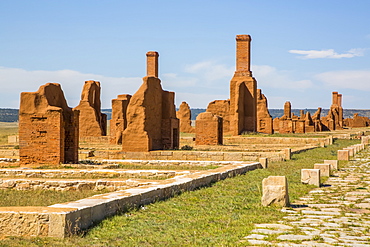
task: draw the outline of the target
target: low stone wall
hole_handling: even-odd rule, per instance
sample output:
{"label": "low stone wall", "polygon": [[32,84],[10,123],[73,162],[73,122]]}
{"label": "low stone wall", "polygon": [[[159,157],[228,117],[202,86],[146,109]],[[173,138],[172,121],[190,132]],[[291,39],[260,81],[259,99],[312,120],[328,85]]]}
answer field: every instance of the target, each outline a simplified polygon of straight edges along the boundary
{"label": "low stone wall", "polygon": [[42,236],[57,237],[61,238],[73,233],[79,229],[85,229],[102,220],[107,217],[130,208],[136,207],[154,202],[158,200],[162,200],[184,191],[189,191],[238,174],[242,174],[260,167],[260,163],[255,163],[247,164],[236,164],[222,167],[212,170],[198,172],[161,181],[154,185],[150,185],[118,191],[99,195],[69,203],[57,204],[47,207],[0,207],[0,234],[4,235],[21,236]]}
{"label": "low stone wall", "polygon": [[104,190],[113,191],[122,190],[135,187],[153,184],[157,183],[154,181],[141,181],[132,179],[115,181],[113,180],[101,180],[103,179],[95,180],[77,180],[73,179],[67,180],[26,179],[25,179],[0,179],[0,189],[30,190],[42,190],[65,191],[73,191],[92,190],[99,191]]}
{"label": "low stone wall", "polygon": [[0,149],[0,158],[4,158],[19,159],[19,149]]}
{"label": "low stone wall", "polygon": [[176,171],[154,170],[123,170],[101,169],[23,169],[8,168],[4,169],[0,169],[0,179],[5,177],[20,178],[59,178],[57,179],[66,178],[93,178],[97,179],[102,178],[117,178],[121,177],[126,178],[144,178],[149,179],[158,178],[165,179],[180,175],[188,174],[188,171]]}
{"label": "low stone wall", "polygon": [[262,157],[269,158],[270,161],[277,161],[284,160],[285,156],[283,152],[234,152],[212,151],[182,151],[178,150],[174,151],[162,151],[140,152],[130,152],[114,151],[96,150],[93,157],[89,157],[92,159],[96,158],[99,159],[114,159],[147,160],[159,160],[198,161],[255,161]]}
{"label": "low stone wall", "polygon": [[295,138],[285,137],[247,137],[237,136],[235,137],[228,137],[224,138],[224,144],[281,144],[292,145],[296,144],[303,145],[327,146],[332,144],[332,137],[316,138],[310,138],[312,137],[305,138],[293,137]]}

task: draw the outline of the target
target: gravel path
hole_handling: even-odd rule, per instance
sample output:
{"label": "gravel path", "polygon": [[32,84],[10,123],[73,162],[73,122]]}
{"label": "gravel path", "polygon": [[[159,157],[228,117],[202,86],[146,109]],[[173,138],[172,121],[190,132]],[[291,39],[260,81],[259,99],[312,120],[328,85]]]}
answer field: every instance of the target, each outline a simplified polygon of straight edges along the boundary
{"label": "gravel path", "polygon": [[331,246],[353,246],[360,247],[365,246],[370,247],[370,149],[368,148],[356,155],[346,168],[341,168],[333,173],[333,174],[326,182],[324,186],[313,190],[307,195],[292,203],[292,207],[281,209],[288,214],[282,221],[277,224],[257,224],[255,228],[250,235],[245,237],[245,242],[255,246],[318,246],[322,247]]}

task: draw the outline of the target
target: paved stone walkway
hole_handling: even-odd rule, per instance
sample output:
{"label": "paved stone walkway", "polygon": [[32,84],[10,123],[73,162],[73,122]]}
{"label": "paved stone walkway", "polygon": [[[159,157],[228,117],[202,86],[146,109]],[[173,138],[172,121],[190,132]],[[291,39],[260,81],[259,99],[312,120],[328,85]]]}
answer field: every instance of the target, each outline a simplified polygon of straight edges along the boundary
{"label": "paved stone walkway", "polygon": [[257,224],[256,227],[249,236],[245,237],[246,243],[255,246],[318,246],[322,247],[331,246],[353,246],[360,247],[365,246],[370,247],[370,149],[368,148],[356,155],[346,168],[341,168],[332,175],[327,181],[323,187],[312,190],[309,194],[292,203],[292,208],[286,208],[282,210],[288,213],[282,221],[277,224]]}

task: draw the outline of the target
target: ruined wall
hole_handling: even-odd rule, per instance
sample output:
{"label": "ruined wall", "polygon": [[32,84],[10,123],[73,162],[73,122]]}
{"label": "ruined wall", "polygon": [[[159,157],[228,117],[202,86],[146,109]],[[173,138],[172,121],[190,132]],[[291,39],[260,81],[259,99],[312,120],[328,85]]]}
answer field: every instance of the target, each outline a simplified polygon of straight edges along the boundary
{"label": "ruined wall", "polygon": [[252,73],[250,70],[250,47],[251,37],[248,35],[236,35],[236,70],[233,77],[230,82],[230,130],[233,135],[238,135],[245,131],[255,132],[257,129],[257,81],[252,77]]}
{"label": "ruined wall", "polygon": [[332,92],[332,104],[326,117],[322,117],[321,119],[323,126],[323,130],[339,130],[343,129],[343,116],[342,99],[342,95],[337,92]]}
{"label": "ruined wall", "polygon": [[264,94],[263,95],[261,89],[257,89],[257,132],[269,134],[273,134],[273,121],[271,116],[269,113],[268,108],[268,104],[267,99]]}
{"label": "ruined wall", "polygon": [[85,83],[82,91],[81,98],[80,102],[78,106],[73,109],[80,110],[80,119],[79,117],[80,127],[79,131],[81,137],[96,136],[105,136],[107,127],[107,120],[106,115],[101,113],[101,109],[100,92],[101,91],[100,82],[96,81],[85,81]]}
{"label": "ruined wall", "polygon": [[213,114],[209,112],[203,112],[198,115],[196,119],[196,133],[195,144],[198,145],[222,145],[223,141],[223,137],[222,118]]}
{"label": "ruined wall", "polygon": [[147,70],[148,76],[143,78],[143,83],[139,89],[132,97],[127,108],[127,126],[122,135],[122,151],[135,152],[146,152],[152,150],[156,150],[178,148],[179,144],[179,121],[176,117],[174,101],[174,92],[163,91],[160,79],[155,76],[159,73],[154,69],[158,69],[158,65],[151,63],[158,63],[158,52],[147,52]]}
{"label": "ruined wall", "polygon": [[294,129],[292,117],[291,108],[291,104],[288,100],[284,105],[284,114],[279,120],[279,125],[278,130],[279,128],[279,133],[294,133]]}
{"label": "ruined wall", "polygon": [[230,131],[230,100],[216,100],[209,103],[206,110],[207,112],[211,112],[214,116],[215,115],[222,117],[223,121],[223,133],[226,134],[231,134]]}
{"label": "ruined wall", "polygon": [[128,94],[124,94],[122,95],[118,95],[117,98],[112,100],[112,116],[110,122],[110,143],[113,144],[122,144],[122,134],[125,129],[126,129],[127,125],[127,120],[126,116],[127,110],[128,105],[132,96]]}
{"label": "ruined wall", "polygon": [[41,86],[37,92],[25,92],[21,93],[19,118],[20,164],[51,164],[58,165],[61,163],[74,163],[78,162],[78,147],[79,111],[69,108],[60,85],[56,83],[48,83]]}
{"label": "ruined wall", "polygon": [[176,113],[176,117],[179,119],[180,123],[180,132],[187,133],[194,133],[195,131],[195,130],[191,125],[191,111],[189,106],[184,100],[179,107],[179,109]]}
{"label": "ruined wall", "polygon": [[370,126],[370,119],[367,117],[359,116],[358,113],[355,113],[353,117],[354,118],[348,118],[344,119],[344,123],[343,123],[345,127],[356,128],[362,127],[366,127]]}

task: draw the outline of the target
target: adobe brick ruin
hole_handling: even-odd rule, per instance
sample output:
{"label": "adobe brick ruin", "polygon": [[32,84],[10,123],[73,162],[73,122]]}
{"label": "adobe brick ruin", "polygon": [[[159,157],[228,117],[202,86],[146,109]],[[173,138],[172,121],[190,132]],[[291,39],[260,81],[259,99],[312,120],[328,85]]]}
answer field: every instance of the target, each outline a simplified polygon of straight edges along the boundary
{"label": "adobe brick ruin", "polygon": [[191,125],[191,111],[189,106],[185,101],[180,104],[179,109],[176,113],[176,115],[180,122],[180,132],[187,133],[194,133],[195,131],[195,130]]}
{"label": "adobe brick ruin", "polygon": [[122,144],[122,135],[123,131],[127,128],[127,116],[126,118],[127,108],[129,103],[132,96],[128,94],[117,95],[117,99],[112,99],[112,113],[110,123],[110,143],[113,144]]}
{"label": "adobe brick ruin", "polygon": [[215,100],[209,103],[206,110],[208,112],[210,112],[215,115],[222,117],[223,121],[223,133],[226,134],[230,134],[230,101],[229,99],[227,100]]}
{"label": "adobe brick ruin", "polygon": [[196,126],[195,131],[196,129],[195,145],[222,145],[223,143],[223,132],[222,123],[223,125],[222,117],[218,116],[215,115],[210,112],[203,112],[198,115],[196,119]]}
{"label": "adobe brick ruin", "polygon": [[20,163],[24,165],[29,164],[39,164],[58,165],[61,163],[78,163],[79,125],[79,111],[68,106],[61,88],[60,84],[56,83],[48,83],[41,86],[37,92],[22,92],[20,99],[19,121],[20,159]]}
{"label": "adobe brick ruin", "polygon": [[273,121],[271,116],[269,113],[268,108],[268,104],[267,99],[260,89],[257,89],[257,132],[269,134],[273,134]]}
{"label": "adobe brick ruin", "polygon": [[[298,116],[294,115],[291,111],[291,104],[288,100],[284,105],[284,114],[283,116],[279,118],[275,118],[273,122],[274,126],[273,125],[274,131],[278,131],[280,133],[305,133],[306,119],[307,118],[303,111],[300,112],[300,116]],[[310,122],[309,118],[307,122]]]}
{"label": "adobe brick ruin", "polygon": [[329,131],[335,130],[339,130],[343,129],[343,116],[342,99],[342,95],[337,92],[332,92],[332,104],[326,117],[321,117],[321,121],[323,125],[323,130],[331,130]]}
{"label": "adobe brick ruin", "polygon": [[101,104],[100,97],[101,91],[100,82],[90,80],[85,82],[82,92],[80,102],[78,106],[73,109],[80,110],[79,124],[79,128],[80,137],[89,137],[93,136],[97,137],[106,135],[107,123],[107,118],[106,114],[101,113]]}
{"label": "adobe brick ruin", "polygon": [[[217,100],[210,102],[207,108],[207,112],[210,112],[223,118],[223,130],[224,134],[239,135],[245,132],[253,132],[260,131],[264,133],[272,133],[272,119],[268,119],[269,115],[267,108],[267,98],[262,94],[258,95],[257,90],[257,80],[252,76],[252,72],[250,69],[250,49],[251,39],[250,35],[236,35],[236,70],[233,77],[230,82],[230,100]],[[257,103],[259,99],[261,103]]]}
{"label": "adobe brick ruin", "polygon": [[164,91],[161,86],[161,81],[158,77],[158,59],[159,53],[152,51],[146,54],[147,58],[147,75],[143,79],[143,83],[135,94],[131,98],[127,108],[127,127],[122,134],[122,151],[127,152],[147,152],[151,150],[176,149],[179,147],[179,120],[176,116],[176,110],[174,102],[175,92]]}
{"label": "adobe brick ruin", "polygon": [[358,112],[357,114],[356,112],[353,117],[354,118],[348,118],[344,119],[344,123],[343,123],[345,127],[355,128],[366,127],[370,126],[370,119],[367,117],[359,116]]}

